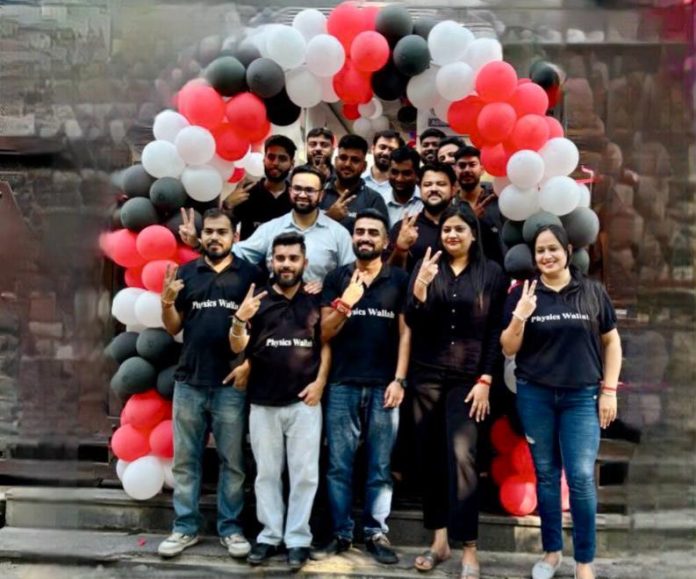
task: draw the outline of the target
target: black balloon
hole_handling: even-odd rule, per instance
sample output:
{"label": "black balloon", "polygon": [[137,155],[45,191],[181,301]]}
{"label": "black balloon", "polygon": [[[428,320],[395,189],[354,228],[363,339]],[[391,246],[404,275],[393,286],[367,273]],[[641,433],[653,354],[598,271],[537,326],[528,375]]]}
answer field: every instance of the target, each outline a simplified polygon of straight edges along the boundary
{"label": "black balloon", "polygon": [[280,93],[273,97],[264,100],[266,107],[268,120],[272,123],[279,126],[285,126],[293,124],[299,117],[301,113],[301,108],[291,101],[283,87]]}
{"label": "black balloon", "polygon": [[420,17],[414,24],[413,33],[418,35],[427,40],[431,30],[439,21],[437,19],[429,17]]}
{"label": "black balloon", "polygon": [[554,225],[562,226],[560,218],[553,214],[543,211],[539,211],[531,216],[524,222],[523,231],[524,242],[531,243],[538,229],[545,225],[556,224]]}
{"label": "black balloon", "polygon": [[188,196],[181,182],[177,179],[170,177],[164,177],[155,181],[150,188],[149,196],[153,204],[160,213],[167,214],[177,211],[186,203]]}
{"label": "black balloon", "polygon": [[431,57],[429,51],[427,43],[421,36],[415,35],[409,35],[400,39],[396,45],[393,52],[393,61],[397,69],[406,76],[414,76],[423,72],[429,67]]}
{"label": "black balloon", "polygon": [[111,358],[120,364],[125,360],[129,358],[137,355],[136,343],[138,336],[138,332],[122,332],[113,338],[104,351],[105,355]]}
{"label": "black balloon", "polygon": [[529,76],[532,81],[546,90],[553,88],[558,87],[560,83],[560,78],[556,69],[546,61],[540,60],[533,63],[530,67]]}
{"label": "black balloon", "polygon": [[158,217],[157,212],[153,204],[149,198],[140,197],[136,197],[128,200],[121,208],[120,217],[123,226],[133,231],[139,231],[150,225],[158,223]]}
{"label": "black balloon", "polygon": [[581,248],[573,251],[571,258],[571,263],[577,267],[585,276],[589,272],[590,260],[589,254],[586,249]]}
{"label": "black balloon", "polygon": [[400,107],[397,114],[397,118],[401,123],[408,124],[415,123],[417,119],[417,114],[418,112],[416,108],[410,105]]}
{"label": "black balloon", "polygon": [[[182,223],[182,220],[180,212],[176,212],[163,224],[180,240],[179,233],[179,227]],[[202,215],[196,211],[194,211],[194,223],[196,227],[197,233],[199,236],[202,229]]]}
{"label": "black balloon", "polygon": [[244,44],[240,46],[235,50],[233,54],[239,61],[243,66],[247,67],[255,60],[261,58],[261,55],[257,47],[249,42]]}
{"label": "black balloon", "polygon": [[232,96],[246,89],[246,71],[244,65],[236,58],[232,56],[224,56],[216,59],[208,65],[205,74],[206,78],[216,91],[224,96]]}
{"label": "black balloon", "polygon": [[561,220],[569,238],[571,245],[575,248],[580,248],[592,244],[596,240],[600,227],[599,220],[596,214],[592,209],[584,207],[578,207],[570,213],[562,217]]}
{"label": "black balloon", "polygon": [[178,365],[173,365],[159,372],[157,379],[157,383],[156,388],[159,394],[165,399],[170,400],[173,398],[175,381],[174,376],[177,366]]}
{"label": "black balloon", "polygon": [[145,359],[153,364],[157,367],[164,367],[173,363],[177,358],[179,347],[176,341],[164,329],[156,328],[147,328],[139,334],[136,345],[137,351],[137,355]]}
{"label": "black balloon", "polygon": [[123,174],[123,189],[128,197],[148,197],[150,187],[155,179],[147,173],[141,164],[136,164],[126,169]]}
{"label": "black balloon", "polygon": [[384,7],[378,12],[375,24],[376,31],[383,34],[392,47],[401,38],[411,34],[413,30],[413,21],[409,12],[404,6],[397,4],[391,4]]}
{"label": "black balloon", "polygon": [[120,397],[124,399],[131,395],[145,391],[155,387],[157,375],[157,371],[151,363],[140,357],[136,357],[127,358],[120,366],[112,378],[111,383],[111,387],[116,393]]}
{"label": "black balloon", "polygon": [[535,273],[534,263],[530,247],[525,243],[521,243],[510,248],[505,255],[504,262],[505,271],[512,277],[516,279],[527,279],[533,277]]}
{"label": "black balloon", "polygon": [[247,84],[252,93],[262,98],[269,98],[273,97],[281,92],[285,85],[285,79],[283,69],[273,60],[266,58],[258,58],[247,66],[246,77]]}
{"label": "black balloon", "polygon": [[509,220],[504,223],[501,233],[502,240],[507,247],[510,248],[525,241],[522,232],[523,222]]}
{"label": "black balloon", "polygon": [[401,74],[396,68],[394,64],[390,61],[381,69],[374,73],[371,81],[373,90],[375,95],[384,100],[395,100],[404,95],[408,79],[405,75]]}

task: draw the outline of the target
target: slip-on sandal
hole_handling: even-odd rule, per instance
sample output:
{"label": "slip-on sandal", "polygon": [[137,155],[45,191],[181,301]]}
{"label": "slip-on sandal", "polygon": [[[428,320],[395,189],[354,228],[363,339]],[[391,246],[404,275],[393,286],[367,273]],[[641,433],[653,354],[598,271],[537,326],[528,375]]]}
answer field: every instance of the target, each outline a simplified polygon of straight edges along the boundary
{"label": "slip-on sandal", "polygon": [[[416,558],[414,565],[415,569],[421,572],[428,572],[433,570],[439,564],[449,559],[451,555],[443,557],[431,550],[426,550]],[[419,564],[417,559],[423,559],[426,564]]]}
{"label": "slip-on sandal", "polygon": [[479,579],[480,575],[480,567],[475,567],[469,564],[462,564],[461,574],[460,575],[460,579]]}
{"label": "slip-on sandal", "polygon": [[542,559],[535,564],[532,569],[532,579],[552,579],[561,565],[563,557],[560,555],[556,565],[552,565]]}

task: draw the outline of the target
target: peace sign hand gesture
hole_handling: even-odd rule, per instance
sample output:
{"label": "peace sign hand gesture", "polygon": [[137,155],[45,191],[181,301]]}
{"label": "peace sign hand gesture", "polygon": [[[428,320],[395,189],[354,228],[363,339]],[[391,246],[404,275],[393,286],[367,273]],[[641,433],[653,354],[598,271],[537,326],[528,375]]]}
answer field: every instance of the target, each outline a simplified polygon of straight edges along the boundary
{"label": "peace sign hand gesture", "polygon": [[235,186],[231,186],[231,192],[229,189],[223,188],[223,195],[225,195],[224,199],[222,202],[224,208],[231,209],[241,204],[249,199],[250,195],[250,191],[256,183],[255,181],[243,181]]}
{"label": "peace sign hand gesture", "polygon": [[363,296],[365,289],[365,273],[356,268],[347,287],[345,289],[340,299],[352,308]]}
{"label": "peace sign hand gesture", "polygon": [[535,310],[537,301],[537,297],[535,293],[537,282],[535,279],[530,285],[529,280],[525,280],[524,282],[521,296],[513,313],[517,317],[521,318],[525,320],[530,317]]}
{"label": "peace sign hand gesture", "polygon": [[414,245],[418,238],[418,227],[415,226],[415,222],[419,214],[416,213],[412,215],[407,215],[403,218],[396,242],[397,249],[405,251],[409,249]]}
{"label": "peace sign hand gesture", "polygon": [[167,304],[174,303],[179,293],[184,286],[184,282],[180,279],[176,279],[176,275],[178,268],[167,265],[165,273],[161,295],[161,301]]}
{"label": "peace sign hand gesture", "polygon": [[242,303],[235,314],[236,318],[243,322],[247,322],[255,315],[259,308],[261,301],[268,293],[267,291],[263,291],[256,295],[254,295],[255,285],[256,284],[252,283]]}
{"label": "peace sign hand gesture", "polygon": [[486,206],[492,202],[496,195],[492,194],[482,199],[478,199],[470,206],[479,220],[484,214]]}
{"label": "peace sign hand gesture", "polygon": [[198,238],[195,224],[194,209],[190,208],[188,212],[182,206],[181,211],[182,223],[178,228],[179,235],[184,243],[192,247],[198,247],[200,241]]}
{"label": "peace sign hand gesture", "polygon": [[340,194],[338,198],[326,211],[326,215],[337,221],[341,221],[347,217],[349,212],[348,206],[356,197],[356,195],[349,195],[349,191],[345,191],[344,193]]}
{"label": "peace sign hand gesture", "polygon": [[431,258],[431,249],[429,246],[427,249],[416,278],[416,281],[425,286],[429,286],[437,275],[439,268],[437,264],[442,253],[441,251],[437,251]]}

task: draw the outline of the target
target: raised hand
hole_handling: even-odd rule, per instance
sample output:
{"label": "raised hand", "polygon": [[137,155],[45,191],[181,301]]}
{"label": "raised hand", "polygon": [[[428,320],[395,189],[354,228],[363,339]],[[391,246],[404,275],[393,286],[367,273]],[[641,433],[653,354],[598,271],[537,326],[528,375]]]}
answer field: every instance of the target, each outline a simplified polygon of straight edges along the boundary
{"label": "raised hand", "polygon": [[530,285],[529,280],[525,280],[523,286],[522,293],[513,313],[518,317],[525,320],[530,317],[535,310],[537,301],[537,297],[535,293],[537,282],[535,279]]}
{"label": "raised hand", "polygon": [[356,268],[347,287],[345,289],[340,299],[352,308],[363,296],[365,289],[365,273]]}
{"label": "raised hand", "polygon": [[418,238],[418,229],[415,224],[418,215],[417,213],[410,216],[407,215],[403,218],[396,242],[396,248],[400,250],[408,250],[414,245]]}
{"label": "raised hand", "polygon": [[[224,198],[223,206],[230,209],[235,207],[248,200],[250,195],[250,191],[256,183],[255,181],[247,181],[238,184],[232,188],[231,192]],[[223,189],[223,196],[225,192],[225,189]]]}
{"label": "raised hand", "polygon": [[268,291],[263,291],[254,296],[255,284],[252,283],[242,303],[236,312],[235,315],[241,322],[247,322],[255,315],[259,308],[262,299],[267,295]]}
{"label": "raised hand", "polygon": [[179,227],[178,231],[182,241],[186,244],[192,247],[196,247],[200,244],[200,240],[198,239],[195,224],[195,216],[194,209],[190,208],[187,213],[187,209],[182,207],[180,210],[181,211],[182,223]]}
{"label": "raised hand", "polygon": [[496,196],[492,194],[481,200],[480,198],[475,201],[471,206],[477,218],[480,219],[484,215],[486,206],[491,203]]}
{"label": "raised hand", "polygon": [[354,195],[349,195],[349,191],[347,191],[339,195],[338,199],[326,211],[326,215],[337,221],[341,221],[347,217],[349,212],[348,205],[357,197]]}
{"label": "raised hand", "polygon": [[431,249],[429,246],[426,250],[422,263],[416,278],[416,281],[427,287],[434,279],[439,271],[438,262],[441,256],[442,252],[438,251],[433,255],[431,257]]}
{"label": "raised hand", "polygon": [[165,273],[161,295],[161,301],[167,304],[174,303],[179,293],[184,286],[184,282],[180,279],[176,279],[176,275],[178,268],[174,266],[167,265]]}

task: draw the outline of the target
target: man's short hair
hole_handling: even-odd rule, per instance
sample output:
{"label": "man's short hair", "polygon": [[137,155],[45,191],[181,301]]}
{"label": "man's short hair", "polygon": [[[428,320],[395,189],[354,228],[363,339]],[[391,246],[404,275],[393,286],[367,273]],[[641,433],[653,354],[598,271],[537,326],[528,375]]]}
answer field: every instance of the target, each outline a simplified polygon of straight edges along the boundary
{"label": "man's short hair", "polygon": [[206,219],[215,219],[221,217],[225,217],[230,221],[231,229],[234,231],[236,228],[238,221],[232,212],[222,210],[216,207],[207,209],[203,214],[202,219],[203,226],[205,223]]}
{"label": "man's short hair", "polygon": [[420,133],[419,140],[422,141],[427,138],[435,137],[441,140],[446,138],[446,134],[442,130],[435,128],[429,128]]}
{"label": "man's short hair", "polygon": [[352,134],[348,134],[343,136],[340,140],[338,144],[338,149],[351,150],[357,150],[361,151],[366,156],[369,147],[367,142],[362,136]]}
{"label": "man's short hair", "polygon": [[460,137],[455,136],[451,136],[445,138],[441,140],[438,146],[438,150],[444,146],[449,145],[455,145],[459,148],[466,146],[465,141]]}
{"label": "man's short hair", "polygon": [[377,141],[381,138],[389,140],[397,140],[399,148],[404,146],[405,142],[401,135],[396,131],[389,129],[376,132],[373,138],[373,146],[377,144]]}
{"label": "man's short hair", "polygon": [[275,237],[272,242],[272,252],[278,246],[288,246],[299,245],[301,249],[302,254],[306,256],[306,248],[305,239],[303,235],[297,232],[284,232]]}
{"label": "man's short hair", "polygon": [[469,145],[465,145],[457,150],[454,155],[454,159],[455,161],[461,158],[468,157],[475,157],[480,159],[481,155],[480,150],[473,146]]}
{"label": "man's short hair", "polygon": [[296,145],[291,139],[284,135],[272,135],[268,137],[264,143],[264,151],[266,151],[271,147],[275,146],[283,148],[291,159],[292,160],[294,159],[297,149]]}
{"label": "man's short hair", "polygon": [[320,179],[321,187],[322,188],[325,186],[326,178],[324,174],[313,166],[306,164],[295,167],[292,171],[290,175],[290,181],[298,174],[311,174],[316,176]]}
{"label": "man's short hair", "polygon": [[311,138],[318,137],[322,137],[330,140],[333,144],[334,140],[334,135],[332,131],[327,128],[323,127],[315,127],[308,132],[306,138],[307,140]]}
{"label": "man's short hair", "polygon": [[456,173],[451,165],[446,163],[438,162],[434,162],[423,165],[420,169],[419,174],[419,182],[422,182],[423,177],[427,171],[442,173],[446,174],[447,177],[451,185],[454,185],[457,181]]}
{"label": "man's short hair", "polygon": [[411,161],[414,170],[417,171],[419,170],[421,158],[417,151],[409,147],[403,146],[393,151],[390,158],[391,162],[400,163]]}
{"label": "man's short hair", "polygon": [[356,225],[359,219],[366,218],[378,220],[384,225],[386,234],[390,233],[389,232],[389,222],[386,216],[381,212],[374,208],[365,208],[357,212],[355,220]]}

